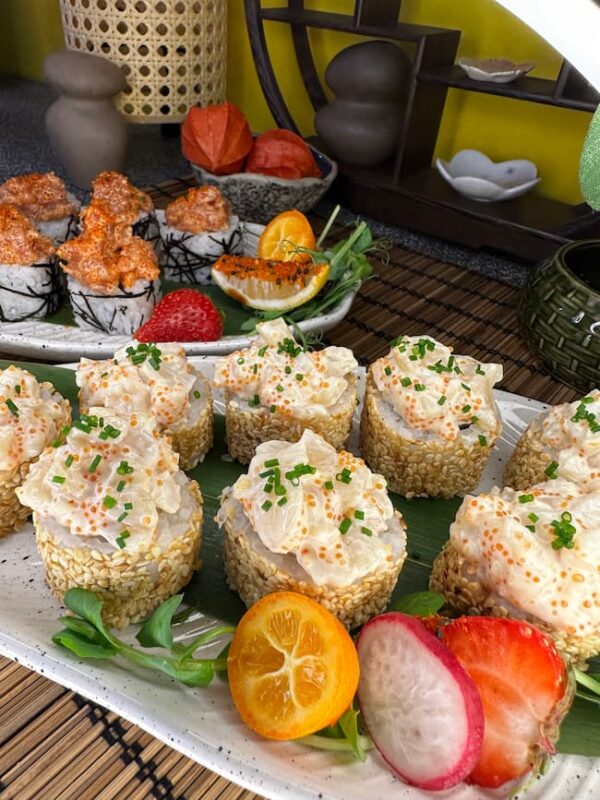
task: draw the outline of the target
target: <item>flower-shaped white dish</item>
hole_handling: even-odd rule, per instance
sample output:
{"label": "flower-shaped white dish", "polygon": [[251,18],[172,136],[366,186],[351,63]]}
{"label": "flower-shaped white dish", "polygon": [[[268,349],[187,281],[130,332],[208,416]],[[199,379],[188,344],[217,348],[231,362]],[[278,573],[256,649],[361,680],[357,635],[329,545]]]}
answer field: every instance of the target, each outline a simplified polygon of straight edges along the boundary
{"label": "flower-shaped white dish", "polygon": [[461,58],[458,62],[459,65],[471,79],[479,81],[491,82],[500,84],[509,83],[525,75],[535,67],[535,63],[531,62],[515,63],[509,59],[491,58],[480,59],[470,58]]}
{"label": "flower-shaped white dish", "polygon": [[468,149],[458,152],[449,162],[438,158],[436,162],[437,169],[444,179],[459,193],[474,200],[485,202],[508,200],[522,195],[540,182],[535,164],[529,160],[519,159],[495,163],[480,151]]}

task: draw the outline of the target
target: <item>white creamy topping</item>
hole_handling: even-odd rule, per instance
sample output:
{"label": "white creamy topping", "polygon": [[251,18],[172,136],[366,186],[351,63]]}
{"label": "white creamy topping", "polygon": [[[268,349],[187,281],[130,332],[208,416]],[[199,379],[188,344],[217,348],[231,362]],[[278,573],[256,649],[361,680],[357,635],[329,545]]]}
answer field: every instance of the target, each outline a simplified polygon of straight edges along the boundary
{"label": "white creamy topping", "polygon": [[76,381],[81,390],[79,399],[85,407],[100,406],[130,412],[134,411],[153,414],[162,430],[167,429],[188,416],[190,405],[190,392],[196,380],[194,370],[188,362],[183,348],[175,344],[143,345],[135,342],[116,351],[113,359],[97,361],[82,358],[76,372]]}
{"label": "white creamy topping", "polygon": [[594,390],[581,400],[552,407],[534,423],[539,433],[539,440],[557,463],[556,475],[579,484],[588,484],[593,482],[596,488],[600,489],[600,390]]}
{"label": "white creamy topping", "polygon": [[92,408],[79,426],[75,423],[62,446],[46,450],[31,470],[23,486],[17,490],[20,501],[43,517],[51,518],[65,527],[85,545],[86,539],[103,538],[115,548],[135,550],[139,545],[153,543],[158,534],[159,511],[175,514],[181,505],[180,488],[175,481],[179,471],[178,457],[159,433],[154,418],[142,413],[117,415],[102,408]]}
{"label": "white creamy topping", "polygon": [[295,341],[292,333],[283,320],[278,319],[256,326],[259,334],[249,348],[237,351],[217,360],[213,381],[215,386],[228,389],[240,398],[249,402],[250,407],[275,407],[277,411],[301,417],[327,413],[329,409],[336,405],[348,387],[347,375],[357,368],[357,363],[351,351],[343,347],[329,347],[317,352],[305,352]]}
{"label": "white creamy topping", "polygon": [[387,356],[378,359],[372,366],[371,371],[376,386],[386,401],[405,423],[416,430],[429,431],[448,441],[454,441],[459,435],[460,427],[471,425],[482,433],[495,431],[498,419],[493,394],[493,386],[502,379],[503,369],[500,364],[482,363],[471,357],[452,354],[452,349],[427,336],[416,337],[404,336],[392,346]]}
{"label": "white creamy topping", "polygon": [[37,381],[31,373],[12,365],[0,372],[0,471],[15,469],[21,464],[35,457],[58,436],[64,413],[60,405]]}
{"label": "white creamy topping", "polygon": [[[515,608],[539,618],[556,628],[577,636],[600,635],[600,492],[587,492],[572,483],[558,479],[535,486],[526,492],[495,488],[490,495],[466,496],[449,531],[451,541],[460,554],[479,565],[478,579]],[[556,548],[560,541],[573,544]]]}
{"label": "white creamy topping", "polygon": [[[394,510],[386,490],[386,482],[383,477],[370,471],[363,461],[347,452],[339,452],[310,430],[306,430],[298,443],[272,441],[259,445],[246,474],[241,476],[232,487],[233,497],[241,503],[245,514],[264,546],[273,553],[292,554],[314,582],[320,585],[347,586],[393,559],[391,546],[379,537],[386,533],[394,516]],[[406,549],[404,537],[399,551]]]}

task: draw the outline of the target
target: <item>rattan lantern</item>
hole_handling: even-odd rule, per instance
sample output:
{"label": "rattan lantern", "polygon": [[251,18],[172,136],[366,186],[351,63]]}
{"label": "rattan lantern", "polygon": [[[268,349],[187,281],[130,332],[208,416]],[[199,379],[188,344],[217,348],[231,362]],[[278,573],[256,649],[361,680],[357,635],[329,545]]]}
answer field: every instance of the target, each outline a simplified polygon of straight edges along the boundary
{"label": "rattan lantern", "polygon": [[60,0],[66,48],[101,55],[122,66],[129,86],[117,97],[117,106],[132,122],[145,123],[180,122],[192,106],[223,102],[226,92],[227,0]]}

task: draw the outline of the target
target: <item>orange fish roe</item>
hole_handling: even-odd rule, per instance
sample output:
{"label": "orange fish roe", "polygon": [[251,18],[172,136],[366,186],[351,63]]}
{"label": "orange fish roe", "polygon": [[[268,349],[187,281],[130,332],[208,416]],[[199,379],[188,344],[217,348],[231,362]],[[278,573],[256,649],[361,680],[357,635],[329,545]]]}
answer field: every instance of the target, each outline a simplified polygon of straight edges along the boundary
{"label": "orange fish roe", "polygon": [[77,207],[68,198],[64,182],[52,172],[43,174],[39,173],[33,173],[12,177],[0,185],[0,204],[9,204],[14,206],[29,219],[36,222],[60,219],[75,213]]}
{"label": "orange fish roe", "polygon": [[124,175],[117,172],[105,171],[97,176],[92,183],[92,200],[102,200],[118,220],[132,225],[142,212],[149,212],[153,210],[153,202],[149,195],[133,186]]}
{"label": "orange fish roe", "polygon": [[326,265],[289,261],[276,261],[233,255],[221,255],[212,268],[226,275],[262,281],[293,284],[300,288],[305,287],[316,272],[320,272]]}
{"label": "orange fish roe", "polygon": [[25,215],[11,205],[0,205],[0,264],[21,265],[28,266],[45,260],[54,254],[54,248],[51,240],[39,233]]}

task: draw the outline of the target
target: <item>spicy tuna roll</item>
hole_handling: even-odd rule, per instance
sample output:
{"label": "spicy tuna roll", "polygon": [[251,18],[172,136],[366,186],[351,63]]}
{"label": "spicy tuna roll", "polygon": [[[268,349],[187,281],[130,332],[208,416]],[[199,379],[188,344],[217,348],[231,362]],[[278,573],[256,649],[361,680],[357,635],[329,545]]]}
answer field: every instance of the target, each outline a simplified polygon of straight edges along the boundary
{"label": "spicy tuna roll", "polygon": [[45,448],[60,438],[64,427],[70,423],[71,411],[69,403],[47,382],[39,383],[31,373],[12,365],[0,372],[0,537],[19,527],[31,511],[21,504],[15,490],[22,484],[34,462]]}
{"label": "spicy tuna roll", "polygon": [[107,207],[119,222],[132,226],[133,234],[146,241],[150,242],[158,252],[160,241],[159,230],[152,199],[149,195],[131,184],[125,175],[112,171],[103,171],[92,182],[92,200],[100,201]]}
{"label": "spicy tuna roll", "polygon": [[42,234],[52,240],[55,247],[76,233],[76,219],[80,204],[74,196],[67,192],[64,182],[53,172],[43,174],[33,173],[12,177],[0,185],[0,203],[12,205],[30,220]]}
{"label": "spicy tuna roll", "polygon": [[39,233],[27,217],[11,205],[0,205],[0,322],[12,322],[43,318],[57,311],[61,302],[63,281],[56,263],[54,247],[50,239]]}
{"label": "spicy tuna roll", "polygon": [[179,469],[177,455],[159,432],[154,418],[143,413],[120,414],[99,408],[74,423],[62,446],[47,449],[30,471],[27,479],[17,492],[21,502],[32,509],[36,540],[50,588],[60,600],[69,588],[78,587],[99,593],[104,600],[103,615],[106,622],[121,628],[148,615],[163,601],[184,587],[198,567],[203,509],[199,486]]}
{"label": "spicy tuna roll", "polygon": [[160,298],[159,270],[156,255],[150,243],[132,235],[130,226],[119,222],[101,202],[95,202],[85,211],[83,232],[76,238],[63,244],[57,251],[61,267],[68,276],[67,282],[70,300],[75,320],[80,327],[110,334],[132,334],[150,317],[156,303]]}
{"label": "spicy tuna roll", "polygon": [[222,254],[232,254],[240,252],[242,236],[238,218],[231,214],[231,206],[216,186],[206,185],[188,190],[186,195],[178,198],[168,205],[165,210],[156,212],[159,221],[162,245],[162,259],[166,278],[184,283],[201,284],[211,284],[211,266]]}
{"label": "spicy tuna roll", "polygon": [[155,345],[135,342],[116,351],[111,359],[96,361],[82,358],[76,373],[76,382],[80,389],[79,402],[81,410],[85,412],[91,406],[113,408],[128,412],[139,411],[152,414],[157,421],[160,431],[168,436],[174,449],[180,456],[180,467],[185,470],[193,469],[213,445],[213,418],[211,389],[207,379],[191,366],[182,347],[172,344]]}
{"label": "spicy tuna roll", "polygon": [[451,349],[429,337],[405,337],[394,343],[387,355],[377,360],[369,367],[361,425],[362,453],[370,467],[385,476],[391,490],[409,497],[413,495],[448,498],[471,491],[477,484],[501,429],[501,416],[494,400],[493,387],[502,377],[502,365],[481,362],[471,357],[453,354]]}

